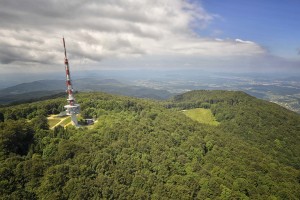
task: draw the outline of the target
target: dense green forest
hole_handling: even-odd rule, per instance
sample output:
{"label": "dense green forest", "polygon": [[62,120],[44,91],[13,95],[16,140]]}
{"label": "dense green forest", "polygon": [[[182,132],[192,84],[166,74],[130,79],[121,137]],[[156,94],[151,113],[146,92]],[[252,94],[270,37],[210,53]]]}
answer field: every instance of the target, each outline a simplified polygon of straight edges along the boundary
{"label": "dense green forest", "polygon": [[[58,98],[0,108],[0,199],[271,199],[300,199],[300,115],[285,109],[275,104],[260,100],[241,92],[219,91],[192,91],[175,97],[166,101],[158,101],[99,93],[80,93],[76,96],[81,106],[81,117],[86,118],[94,118],[98,120],[91,128],[83,126],[79,128],[58,126],[50,130],[46,116],[59,113],[66,102],[64,98]],[[196,122],[181,111],[195,108],[210,109],[218,124],[214,125]]]}

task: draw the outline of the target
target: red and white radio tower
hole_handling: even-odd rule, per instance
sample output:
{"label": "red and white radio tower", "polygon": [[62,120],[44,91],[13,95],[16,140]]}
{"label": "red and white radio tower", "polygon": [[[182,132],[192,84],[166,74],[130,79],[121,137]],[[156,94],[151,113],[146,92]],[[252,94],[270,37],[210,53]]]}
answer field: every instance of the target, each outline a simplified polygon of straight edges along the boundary
{"label": "red and white radio tower", "polygon": [[63,37],[64,52],[65,56],[64,64],[65,63],[66,78],[67,92],[68,96],[67,100],[69,104],[64,106],[65,109],[66,107],[66,114],[71,116],[71,120],[73,125],[76,126],[78,126],[78,122],[76,116],[76,114],[78,114],[80,110],[80,108],[79,104],[76,104],[75,99],[73,93],[73,89],[71,81],[69,66],[66,50],[65,41]]}

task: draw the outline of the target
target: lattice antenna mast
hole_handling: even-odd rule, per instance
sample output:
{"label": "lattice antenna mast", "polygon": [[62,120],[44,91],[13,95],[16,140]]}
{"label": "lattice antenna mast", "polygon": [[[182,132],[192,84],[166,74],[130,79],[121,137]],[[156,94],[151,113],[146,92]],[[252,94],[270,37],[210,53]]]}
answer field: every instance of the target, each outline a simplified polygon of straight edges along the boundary
{"label": "lattice antenna mast", "polygon": [[69,104],[64,106],[66,109],[66,114],[71,116],[71,120],[73,125],[78,126],[78,124],[76,116],[79,112],[80,108],[79,104],[76,104],[73,92],[73,89],[70,74],[70,70],[67,55],[65,41],[63,37],[63,42],[65,59],[64,59],[66,75],[66,81],[67,91],[68,96],[67,100]]}

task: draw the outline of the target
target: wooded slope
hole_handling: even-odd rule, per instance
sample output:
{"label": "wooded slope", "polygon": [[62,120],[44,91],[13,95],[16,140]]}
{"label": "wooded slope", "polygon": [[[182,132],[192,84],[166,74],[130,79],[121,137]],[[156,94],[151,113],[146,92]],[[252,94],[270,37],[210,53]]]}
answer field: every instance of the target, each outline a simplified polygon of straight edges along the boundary
{"label": "wooded slope", "polygon": [[[63,110],[65,100],[61,98],[0,108],[0,139],[1,152],[0,177],[0,194],[3,199],[167,199],[300,199],[299,150],[300,116],[274,104],[259,100],[240,92],[212,91],[192,91],[164,102],[138,99],[101,93],[83,93],[76,96],[81,105],[83,117],[99,119],[93,128],[66,128],[58,127],[53,130],[49,130],[46,116]],[[210,109],[220,124],[215,126],[199,123],[185,116],[180,110],[200,107]]]}

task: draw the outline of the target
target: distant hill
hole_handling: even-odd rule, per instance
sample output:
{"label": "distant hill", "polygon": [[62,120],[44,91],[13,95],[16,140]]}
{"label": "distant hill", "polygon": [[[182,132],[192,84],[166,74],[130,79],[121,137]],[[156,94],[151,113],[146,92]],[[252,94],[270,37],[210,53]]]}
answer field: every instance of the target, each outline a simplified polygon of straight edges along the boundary
{"label": "distant hill", "polygon": [[[47,116],[63,111],[66,101],[64,97],[0,108],[0,199],[263,199],[300,199],[300,115],[275,104],[257,99],[243,92],[223,91],[202,91],[187,92],[164,101],[158,101],[96,92],[78,93],[76,97],[81,106],[80,122],[85,118],[93,118],[98,121],[92,126],[79,128],[58,126],[50,131]],[[187,110],[192,111],[193,116],[186,115]]]}
{"label": "distant hill", "polygon": [[283,78],[280,80],[287,81],[300,81],[300,77],[298,76],[290,76],[292,77]]}
{"label": "distant hill", "polygon": [[11,94],[0,96],[0,104],[2,104],[17,103],[27,102],[32,100],[36,100],[45,97],[51,97],[49,96],[60,94],[64,92],[60,90],[51,90],[49,91],[38,91],[28,92],[16,94]]}
{"label": "distant hill", "polygon": [[37,81],[26,83],[24,83],[13,86],[0,90],[0,96],[13,95],[23,94],[25,93],[41,91],[51,91],[57,90],[55,91],[61,90],[62,92],[65,85],[64,84],[65,82],[61,80],[39,80],[41,81]]}
{"label": "distant hill", "polygon": [[[166,99],[172,96],[172,94],[165,90],[158,90],[150,88],[145,87],[135,86],[125,84],[113,79],[106,79],[102,80],[96,79],[90,79],[87,78],[83,79],[73,80],[74,89],[77,91],[101,91],[110,93],[114,94],[118,94],[142,98]],[[65,85],[65,81],[61,80],[41,80],[28,83],[24,83],[20,84],[0,90],[0,104],[6,104],[16,102],[25,101],[42,97],[60,93],[64,91]]]}

